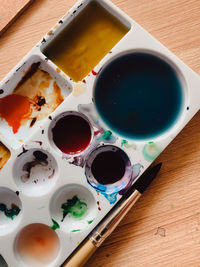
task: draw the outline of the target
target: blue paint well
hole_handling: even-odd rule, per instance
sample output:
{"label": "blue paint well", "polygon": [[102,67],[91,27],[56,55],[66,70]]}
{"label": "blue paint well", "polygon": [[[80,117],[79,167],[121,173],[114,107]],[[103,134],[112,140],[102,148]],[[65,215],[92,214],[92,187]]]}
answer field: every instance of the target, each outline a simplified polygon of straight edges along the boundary
{"label": "blue paint well", "polygon": [[168,129],[174,124],[181,112],[183,100],[183,96],[181,84],[175,72],[171,66],[163,60],[156,56],[146,53],[135,52],[120,56],[116,58],[102,69],[96,81],[94,93],[94,101],[98,112],[100,116],[110,129],[124,137],[132,139],[146,139],[158,136]]}

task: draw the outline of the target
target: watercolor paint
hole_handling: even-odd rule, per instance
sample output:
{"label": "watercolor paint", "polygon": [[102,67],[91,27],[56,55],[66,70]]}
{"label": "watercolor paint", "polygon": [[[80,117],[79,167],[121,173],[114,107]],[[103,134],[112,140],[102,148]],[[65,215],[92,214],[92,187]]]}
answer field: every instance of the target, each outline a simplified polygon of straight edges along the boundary
{"label": "watercolor paint", "polygon": [[42,51],[49,58],[71,78],[75,81],[81,81],[97,64],[129,30],[128,28],[96,2],[92,0],[84,9],[57,37]]}
{"label": "watercolor paint", "polygon": [[0,142],[0,170],[1,170],[9,159],[11,154],[7,147],[5,146]]}
{"label": "watercolor paint", "polygon": [[88,121],[84,116],[79,114],[80,113],[68,113],[57,121],[55,125],[52,130],[53,140],[55,144],[63,153],[68,154],[76,154],[80,153],[86,149],[90,143],[92,137],[92,133],[90,125]]}
{"label": "watercolor paint", "polygon": [[12,129],[13,133],[15,134],[19,131],[20,127],[28,123],[31,129],[37,121],[40,121],[46,117],[51,113],[62,103],[64,99],[61,93],[61,90],[57,84],[52,78],[49,73],[39,68],[41,62],[37,62],[32,64],[26,72],[13,91],[13,93],[4,97],[0,98],[0,119],[5,120]]}
{"label": "watercolor paint", "polygon": [[117,57],[103,67],[96,81],[94,91],[94,99],[97,110],[102,119],[108,127],[125,138],[134,139],[148,139],[153,138],[167,131],[177,120],[182,110],[183,98],[183,91],[180,79],[175,71],[166,61],[155,55],[143,52],[130,52]]}
{"label": "watercolor paint", "polygon": [[19,256],[20,260],[28,266],[46,266],[54,260],[57,256],[60,250],[60,246],[59,239],[55,231],[46,225],[42,224],[35,223],[27,226],[21,230],[16,240],[15,244],[16,252]]}
{"label": "watercolor paint", "polygon": [[0,264],[5,261],[8,266],[23,267],[44,267],[60,266],[105,217],[138,178],[152,163],[189,121],[200,108],[200,78],[180,60],[156,40],[151,35],[108,0],[84,0],[74,5],[39,42],[0,83]]}

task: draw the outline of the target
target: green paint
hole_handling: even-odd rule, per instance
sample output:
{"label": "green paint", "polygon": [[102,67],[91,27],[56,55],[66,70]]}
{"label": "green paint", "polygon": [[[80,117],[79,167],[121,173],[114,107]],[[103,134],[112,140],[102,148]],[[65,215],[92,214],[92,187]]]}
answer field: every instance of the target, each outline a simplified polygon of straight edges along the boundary
{"label": "green paint", "polygon": [[129,143],[124,139],[122,139],[121,143],[121,147],[125,146],[123,145],[127,143]]}
{"label": "green paint", "polygon": [[153,142],[147,142],[149,143],[145,144],[142,151],[144,159],[151,162],[151,161],[155,160],[156,157],[160,154],[161,150],[157,144]]}
{"label": "green paint", "polygon": [[113,133],[109,130],[103,132],[105,133],[100,137],[99,136],[99,140],[109,140],[111,138],[112,134]]}
{"label": "green paint", "polygon": [[55,230],[60,228],[60,225],[53,219],[51,219],[53,223],[54,224],[50,227],[54,230],[55,232]]}
{"label": "green paint", "polygon": [[46,206],[42,206],[37,209],[39,210],[46,208],[44,207]]}
{"label": "green paint", "polygon": [[4,212],[5,216],[7,216],[7,217],[12,219],[13,221],[14,217],[15,216],[16,216],[20,213],[21,209],[17,206],[15,204],[11,204],[11,208],[9,210],[6,205],[2,203],[0,203],[0,211]]}
{"label": "green paint", "polygon": [[79,232],[81,230],[79,229],[75,230],[70,231],[72,232]]}
{"label": "green paint", "polygon": [[86,214],[87,208],[87,204],[79,199],[78,198],[77,196],[73,196],[73,198],[72,199],[68,199],[66,202],[61,205],[61,207],[63,210],[63,217],[61,221],[63,222],[67,214],[69,214],[75,218],[81,218]]}
{"label": "green paint", "polygon": [[91,224],[94,220],[95,219],[88,221],[88,224]]}

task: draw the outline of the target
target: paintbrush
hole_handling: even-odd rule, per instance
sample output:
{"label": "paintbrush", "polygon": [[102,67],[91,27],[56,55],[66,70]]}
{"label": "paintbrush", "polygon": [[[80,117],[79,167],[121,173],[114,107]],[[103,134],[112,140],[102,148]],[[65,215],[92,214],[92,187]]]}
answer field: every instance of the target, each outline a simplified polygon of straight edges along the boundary
{"label": "paintbrush", "polygon": [[72,255],[61,267],[80,267],[84,265],[96,250],[113,231],[131,208],[135,204],[142,194],[148,187],[157,175],[161,167],[162,163],[160,163],[145,171],[133,185],[119,201],[117,204],[99,224],[95,228],[89,236],[75,251]]}

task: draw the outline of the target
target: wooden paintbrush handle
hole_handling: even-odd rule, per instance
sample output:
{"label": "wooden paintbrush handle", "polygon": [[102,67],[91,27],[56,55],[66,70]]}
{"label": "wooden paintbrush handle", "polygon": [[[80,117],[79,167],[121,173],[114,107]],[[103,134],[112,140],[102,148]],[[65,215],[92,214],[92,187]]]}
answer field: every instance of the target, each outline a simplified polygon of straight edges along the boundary
{"label": "wooden paintbrush handle", "polygon": [[97,247],[94,246],[90,240],[88,240],[83,243],[76,253],[70,257],[68,261],[61,266],[63,267],[81,267],[85,264],[95,251],[96,251]]}

